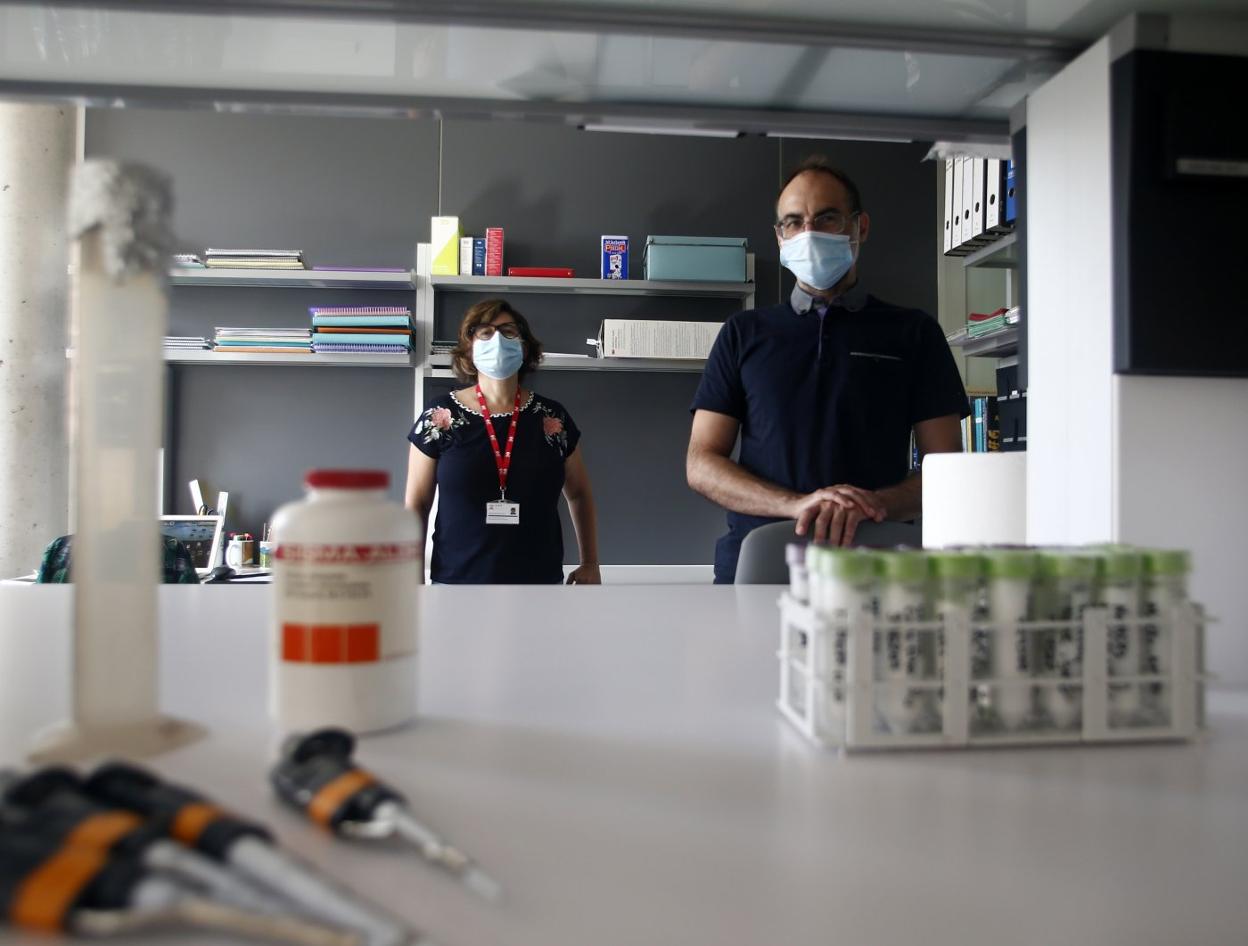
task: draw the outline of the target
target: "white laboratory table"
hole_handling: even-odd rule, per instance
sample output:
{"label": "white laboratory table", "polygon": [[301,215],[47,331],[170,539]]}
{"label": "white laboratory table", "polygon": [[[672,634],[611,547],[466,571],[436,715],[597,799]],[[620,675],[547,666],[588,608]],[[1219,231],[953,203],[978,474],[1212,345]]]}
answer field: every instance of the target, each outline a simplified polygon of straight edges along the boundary
{"label": "white laboratory table", "polygon": [[[207,724],[209,739],[155,760],[156,768],[272,825],[287,844],[420,924],[444,946],[734,946],[738,944],[926,946],[1094,944],[1132,946],[1248,944],[1248,695],[1228,691],[1211,697],[1211,737],[1197,744],[902,753],[843,757],[807,745],[775,712],[776,587],[426,588],[422,602],[421,720],[407,729],[362,740],[359,760],[407,791],[424,818],[480,860],[507,888],[502,906],[485,905],[399,849],[352,846],[323,836],[278,806],[263,777],[275,742],[265,712],[268,587],[161,587],[163,695],[167,712]],[[0,762],[13,764],[30,731],[65,712],[70,588],[0,586]],[[221,943],[203,935],[167,935],[150,943]]]}

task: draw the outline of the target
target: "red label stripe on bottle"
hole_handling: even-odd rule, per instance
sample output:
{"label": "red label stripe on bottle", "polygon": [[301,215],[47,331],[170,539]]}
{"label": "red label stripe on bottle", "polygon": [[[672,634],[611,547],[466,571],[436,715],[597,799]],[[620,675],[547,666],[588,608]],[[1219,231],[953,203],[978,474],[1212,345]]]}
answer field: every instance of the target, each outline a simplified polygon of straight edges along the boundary
{"label": "red label stripe on bottle", "polygon": [[375,662],[380,659],[380,624],[315,624],[283,623],[282,628],[282,659],[287,662],[298,663],[336,664]]}
{"label": "red label stripe on bottle", "polygon": [[280,543],[275,552],[276,558],[285,562],[334,565],[363,565],[396,563],[420,560],[422,549],[419,543],[349,544],[302,544]]}

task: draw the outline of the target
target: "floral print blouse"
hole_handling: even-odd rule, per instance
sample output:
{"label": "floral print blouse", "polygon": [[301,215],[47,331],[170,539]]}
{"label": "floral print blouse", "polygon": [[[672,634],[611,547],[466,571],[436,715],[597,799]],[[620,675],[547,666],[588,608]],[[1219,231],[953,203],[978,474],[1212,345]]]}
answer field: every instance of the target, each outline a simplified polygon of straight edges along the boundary
{"label": "floral print blouse", "polygon": [[[552,583],[562,581],[563,534],[558,505],[564,482],[564,462],[577,448],[581,433],[561,403],[530,392],[521,405],[506,488],[506,500],[520,504],[519,525],[485,525],[485,505],[500,500],[498,469],[478,404],[463,403],[452,393],[437,398],[419,415],[407,438],[421,452],[437,461],[437,513],[433,530],[432,581],[446,583]],[[505,444],[512,413],[490,415],[499,443]]]}

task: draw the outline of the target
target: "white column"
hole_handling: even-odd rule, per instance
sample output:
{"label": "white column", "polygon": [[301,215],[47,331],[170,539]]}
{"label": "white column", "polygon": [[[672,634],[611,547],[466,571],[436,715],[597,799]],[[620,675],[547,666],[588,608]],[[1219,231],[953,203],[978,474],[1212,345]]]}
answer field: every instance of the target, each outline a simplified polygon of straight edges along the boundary
{"label": "white column", "polygon": [[70,170],[77,156],[77,110],[71,106],[27,105],[0,102],[0,578],[30,572],[37,566],[43,549],[50,540],[68,531],[69,464],[66,427],[67,258],[66,211]]}

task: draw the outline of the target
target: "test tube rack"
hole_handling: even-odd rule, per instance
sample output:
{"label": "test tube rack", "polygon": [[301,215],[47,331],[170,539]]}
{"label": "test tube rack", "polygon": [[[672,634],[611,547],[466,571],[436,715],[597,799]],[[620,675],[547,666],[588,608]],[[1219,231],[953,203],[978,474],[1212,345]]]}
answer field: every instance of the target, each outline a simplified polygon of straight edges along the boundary
{"label": "test tube rack", "polygon": [[[1111,619],[1109,607],[1087,607],[1077,622],[1022,621],[1001,625],[973,623],[967,607],[943,605],[937,620],[884,623],[866,610],[835,624],[786,592],[780,596],[779,711],[803,735],[817,746],[847,750],[946,748],[1190,740],[1203,732],[1206,675],[1203,671],[1205,617],[1200,606],[1185,602],[1158,614],[1136,620]],[[1070,628],[1082,642],[1081,672],[1076,676],[1038,675],[994,677],[972,673],[972,641],[977,637],[993,646],[1020,640],[1037,647],[1042,635],[1057,633]],[[1145,624],[1161,630],[1169,648],[1161,673],[1112,674],[1107,648],[1111,624],[1139,637]],[[925,640],[927,652],[940,655],[933,673],[886,679],[877,670],[877,648],[885,646],[884,635],[895,631]],[[899,688],[910,694],[928,694],[928,725],[917,731],[893,731],[879,705]],[[1026,725],[1007,729],[992,725],[991,704],[994,693],[1024,687],[1039,709]],[[1063,726],[1045,722],[1044,702],[1058,693],[1075,694],[1078,711],[1073,722]],[[1130,690],[1132,702],[1148,692],[1155,712],[1115,713],[1115,696]]]}

